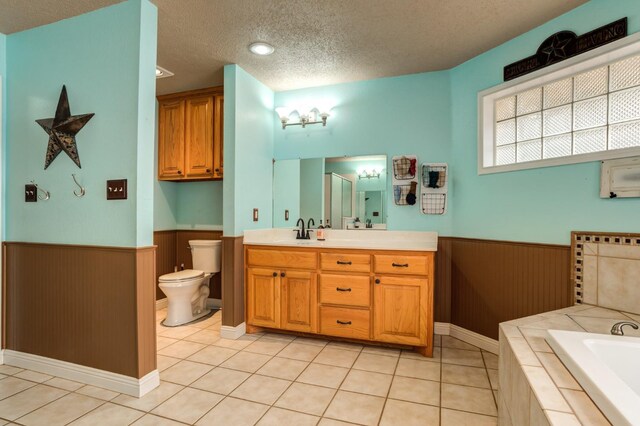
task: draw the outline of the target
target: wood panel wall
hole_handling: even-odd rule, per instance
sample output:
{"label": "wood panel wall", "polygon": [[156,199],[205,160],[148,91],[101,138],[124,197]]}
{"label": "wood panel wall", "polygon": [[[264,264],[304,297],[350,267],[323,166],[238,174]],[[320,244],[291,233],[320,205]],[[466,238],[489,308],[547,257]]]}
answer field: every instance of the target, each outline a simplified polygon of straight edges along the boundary
{"label": "wood panel wall", "polygon": [[[176,266],[179,270],[183,264],[185,269],[192,269],[192,263],[191,254],[188,248],[188,241],[195,239],[209,239],[222,240],[222,231],[180,230],[170,230],[168,231],[154,231],[154,243],[157,247],[157,278],[163,275],[174,271]],[[210,298],[221,299],[222,295],[221,282],[221,273],[213,276],[210,282]],[[157,284],[156,278],[156,301],[166,297]]]}
{"label": "wood panel wall", "polygon": [[238,237],[223,237],[222,270],[222,292],[224,299],[222,313],[222,325],[235,327],[245,321],[244,280],[244,255],[243,236]]}
{"label": "wood panel wall", "polygon": [[4,282],[5,348],[65,361],[138,378],[142,377],[156,368],[155,311],[154,297],[155,289],[155,248],[124,248],[8,242],[3,244]]}
{"label": "wood panel wall", "polygon": [[[566,246],[440,237],[436,264],[435,303],[436,321],[448,322],[494,339],[498,339],[498,324],[504,321],[562,308],[573,304],[573,293],[570,278],[570,248]],[[447,309],[446,300],[450,296],[449,321],[447,321]]]}

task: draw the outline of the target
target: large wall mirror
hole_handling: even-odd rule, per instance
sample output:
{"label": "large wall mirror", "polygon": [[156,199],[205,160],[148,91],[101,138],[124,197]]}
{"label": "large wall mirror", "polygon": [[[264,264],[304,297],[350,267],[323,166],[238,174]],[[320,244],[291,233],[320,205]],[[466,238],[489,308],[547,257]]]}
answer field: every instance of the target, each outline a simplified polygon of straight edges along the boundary
{"label": "large wall mirror", "polygon": [[387,208],[386,204],[387,176],[387,157],[383,155],[370,156],[280,160],[274,161],[273,210],[273,228],[294,227],[298,218],[303,218],[305,222],[312,218],[316,226],[329,224],[332,228],[362,230],[386,229]]}

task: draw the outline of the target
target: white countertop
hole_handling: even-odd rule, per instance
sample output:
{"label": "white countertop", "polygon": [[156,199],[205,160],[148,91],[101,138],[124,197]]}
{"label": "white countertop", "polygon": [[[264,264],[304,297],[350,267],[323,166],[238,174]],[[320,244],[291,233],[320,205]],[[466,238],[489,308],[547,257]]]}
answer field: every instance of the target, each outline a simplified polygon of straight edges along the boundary
{"label": "white countertop", "polygon": [[274,228],[259,230],[248,230],[244,232],[244,245],[251,245],[289,246],[298,247],[367,249],[423,251],[437,251],[438,234],[434,232],[409,231],[369,230],[371,232],[359,232],[352,230],[325,229],[325,241],[316,240],[315,232],[311,232],[311,240],[297,240],[295,229],[283,228]]}

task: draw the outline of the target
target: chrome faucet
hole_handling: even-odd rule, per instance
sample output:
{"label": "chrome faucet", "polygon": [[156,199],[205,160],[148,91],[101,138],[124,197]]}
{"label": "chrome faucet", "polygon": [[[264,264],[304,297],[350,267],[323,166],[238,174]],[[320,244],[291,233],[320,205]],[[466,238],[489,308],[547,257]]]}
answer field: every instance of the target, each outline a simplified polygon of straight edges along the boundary
{"label": "chrome faucet", "polygon": [[623,327],[626,326],[631,326],[633,329],[638,330],[639,326],[633,322],[623,321],[624,322],[619,322],[613,325],[611,329],[611,334],[614,335],[624,336]]}
{"label": "chrome faucet", "polygon": [[310,239],[308,232],[305,233],[305,224],[303,219],[299,218],[296,224],[296,226],[300,226],[302,228],[293,231],[297,231],[296,239]]}

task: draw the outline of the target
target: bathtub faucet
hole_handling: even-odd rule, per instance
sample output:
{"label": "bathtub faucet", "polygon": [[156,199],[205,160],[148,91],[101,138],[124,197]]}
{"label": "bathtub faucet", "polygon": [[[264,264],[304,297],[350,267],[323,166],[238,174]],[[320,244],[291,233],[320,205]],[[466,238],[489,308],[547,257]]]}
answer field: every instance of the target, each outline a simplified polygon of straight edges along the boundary
{"label": "bathtub faucet", "polygon": [[619,322],[613,325],[611,329],[611,334],[613,335],[617,335],[622,336],[624,335],[623,328],[625,326],[631,326],[633,329],[638,330],[639,326],[636,324],[632,322],[622,321],[624,322]]}

